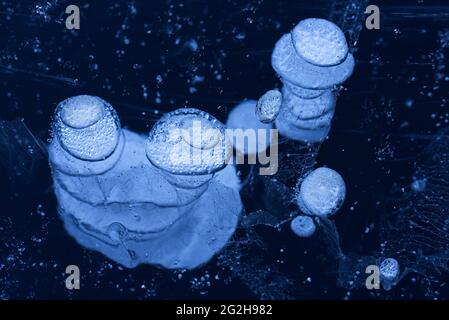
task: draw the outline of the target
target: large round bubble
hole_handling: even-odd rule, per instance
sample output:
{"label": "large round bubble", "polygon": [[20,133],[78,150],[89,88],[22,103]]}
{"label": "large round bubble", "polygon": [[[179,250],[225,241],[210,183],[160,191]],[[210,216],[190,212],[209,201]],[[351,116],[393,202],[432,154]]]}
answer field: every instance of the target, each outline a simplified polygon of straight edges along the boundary
{"label": "large round bubble", "polygon": [[304,213],[324,217],[331,216],[339,210],[344,201],[346,193],[346,187],[343,178],[335,170],[323,167],[317,169],[312,172],[302,181],[297,198],[298,205]]}

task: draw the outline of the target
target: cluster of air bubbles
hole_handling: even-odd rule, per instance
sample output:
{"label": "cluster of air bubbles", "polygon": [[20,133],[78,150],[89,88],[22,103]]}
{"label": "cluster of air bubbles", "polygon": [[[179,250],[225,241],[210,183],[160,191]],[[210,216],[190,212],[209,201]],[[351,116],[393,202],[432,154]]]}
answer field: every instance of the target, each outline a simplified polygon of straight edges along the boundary
{"label": "cluster of air bubbles", "polygon": [[278,115],[282,102],[282,94],[277,90],[270,90],[263,95],[259,98],[257,103],[256,110],[256,115],[259,120],[263,123],[270,123],[274,121]]}
{"label": "cluster of air bubbles", "polygon": [[286,34],[277,42],[272,55],[272,66],[281,78],[284,85],[282,92],[283,99],[279,115],[276,119],[276,126],[281,134],[291,139],[313,143],[323,141],[328,135],[335,109],[336,97],[332,90],[341,84],[352,74],[354,66],[354,57],[349,53],[347,43],[343,32],[332,22],[322,19],[311,18],[301,21],[290,34]]}
{"label": "cluster of air bubbles", "polygon": [[[196,109],[179,109],[164,116],[155,124],[148,137],[120,128],[114,111],[106,102],[96,97],[80,96],[65,100],[56,108],[55,135],[48,149],[55,193],[58,200],[60,215],[68,232],[83,246],[100,252],[114,261],[131,268],[143,263],[158,265],[168,268],[194,268],[206,262],[225,245],[234,232],[242,209],[239,191],[240,185],[235,168],[227,165],[230,149],[224,126],[211,115]],[[118,132],[110,140],[110,132]],[[79,151],[83,147],[89,149]]]}
{"label": "cluster of air bubbles", "polygon": [[345,183],[340,174],[333,170],[328,168],[323,167],[315,170],[305,177],[300,185],[296,200],[298,205],[302,212],[309,215],[313,215],[321,217],[329,217],[336,213],[341,207],[344,201],[346,194],[346,188]]}
{"label": "cluster of air bubbles", "polygon": [[115,111],[110,104],[98,97],[85,95],[81,95],[66,99],[57,106],[55,116],[54,133],[63,148],[71,155],[81,160],[94,161],[104,160],[112,154],[118,144],[120,133],[120,123]]}
{"label": "cluster of air bubbles", "polygon": [[150,132],[146,145],[146,155],[153,165],[170,173],[178,175],[194,175],[211,174],[221,169],[226,165],[230,155],[230,145],[227,139],[224,126],[216,119],[207,113],[193,108],[182,108],[169,113],[163,116],[154,126]]}
{"label": "cluster of air bubbles", "polygon": [[398,262],[396,259],[392,258],[387,258],[381,262],[380,267],[379,266],[381,284],[385,290],[390,290],[394,284],[395,284],[398,279],[400,271],[400,267]]}
{"label": "cluster of air bubbles", "polygon": [[299,215],[292,220],[290,225],[293,232],[298,236],[304,238],[310,237],[311,236],[315,233],[316,229],[315,223],[311,217],[303,215]]}

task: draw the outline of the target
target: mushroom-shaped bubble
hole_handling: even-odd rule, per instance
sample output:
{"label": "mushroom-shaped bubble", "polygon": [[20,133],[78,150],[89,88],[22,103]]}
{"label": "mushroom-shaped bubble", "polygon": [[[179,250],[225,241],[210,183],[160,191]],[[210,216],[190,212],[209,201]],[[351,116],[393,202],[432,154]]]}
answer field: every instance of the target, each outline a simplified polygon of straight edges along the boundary
{"label": "mushroom-shaped bubble", "polygon": [[312,64],[325,67],[339,64],[348,56],[348,46],[343,32],[338,26],[328,20],[315,18],[308,18],[298,23],[291,33],[294,47],[296,51],[303,59]]}
{"label": "mushroom-shaped bubble", "polygon": [[284,82],[289,82],[293,85],[307,89],[316,90],[321,90],[331,88],[344,82],[353,72],[355,62],[353,56],[349,53],[346,59],[339,64],[334,66],[324,67],[318,66],[305,61],[302,57],[298,55],[293,45],[292,39],[290,34],[284,34],[276,44],[272,56],[272,66]]}
{"label": "mushroom-shaped bubble", "polygon": [[263,123],[270,123],[274,121],[279,113],[280,108],[282,103],[282,94],[277,90],[269,90],[263,95],[259,99],[257,103],[256,110],[256,115],[259,120]]}
{"label": "mushroom-shaped bubble", "polygon": [[295,217],[291,222],[291,228],[294,233],[298,236],[304,238],[310,237],[311,236],[315,233],[316,229],[315,223],[314,222],[312,218],[308,216],[298,215],[300,216]]}
{"label": "mushroom-shaped bubble", "polygon": [[81,95],[66,99],[58,105],[55,112],[54,131],[54,135],[59,141],[62,147],[71,155],[79,159],[89,161],[97,161],[104,160],[112,154],[116,147],[119,141],[120,131],[120,124],[115,111],[111,105],[99,97],[86,95]]}
{"label": "mushroom-shaped bubble", "polygon": [[340,174],[333,170],[328,168],[323,167],[315,170],[305,177],[301,184],[297,197],[297,203],[300,209],[305,213],[310,215],[314,215],[322,217],[327,217],[332,215],[340,209],[344,201],[346,193],[346,187],[343,179]]}
{"label": "mushroom-shaped bubble", "polygon": [[219,121],[209,114],[200,110],[192,108],[181,108],[165,115],[156,123],[150,132],[146,144],[146,155],[152,164],[161,169],[175,175],[205,175],[213,173],[223,168],[226,164],[231,154],[230,145],[227,139],[224,126]]}
{"label": "mushroom-shaped bubble", "polygon": [[382,285],[385,290],[390,290],[392,287],[396,282],[399,276],[400,271],[400,267],[398,262],[396,259],[392,258],[387,258],[381,262],[379,269],[380,271],[380,278]]}
{"label": "mushroom-shaped bubble", "polygon": [[230,139],[235,149],[242,154],[246,154],[253,155],[264,151],[270,146],[270,130],[273,127],[271,123],[262,123],[256,116],[256,109],[257,101],[253,100],[246,100],[234,107],[229,114],[226,124],[228,128],[228,132],[232,133]]}

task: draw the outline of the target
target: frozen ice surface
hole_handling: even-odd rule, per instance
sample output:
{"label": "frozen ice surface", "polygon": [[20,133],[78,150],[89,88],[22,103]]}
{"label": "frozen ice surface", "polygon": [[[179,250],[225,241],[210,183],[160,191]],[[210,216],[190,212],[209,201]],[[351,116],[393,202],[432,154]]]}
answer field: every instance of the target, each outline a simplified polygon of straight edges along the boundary
{"label": "frozen ice surface", "polygon": [[[264,151],[270,146],[270,131],[273,127],[271,123],[262,123],[256,116],[256,111],[257,101],[253,100],[246,100],[234,107],[229,114],[227,119],[226,126],[230,129],[239,129],[243,130],[243,134],[247,130],[253,133],[256,138],[256,144],[248,143],[247,139],[230,139],[235,149],[239,152],[245,154],[256,154]],[[260,139],[259,140],[259,136],[264,138]]]}
{"label": "frozen ice surface", "polygon": [[263,95],[259,99],[257,103],[256,110],[256,115],[259,120],[264,123],[269,123],[273,122],[276,118],[279,112],[282,102],[282,94],[277,90],[269,90]]}
{"label": "frozen ice surface", "polygon": [[56,109],[55,115],[54,134],[59,140],[63,148],[72,155],[82,160],[96,161],[105,159],[113,153],[118,143],[120,134],[120,123],[113,107],[105,101],[97,97],[84,95],[69,98],[60,103]]}
{"label": "frozen ice surface", "polygon": [[[222,165],[214,167],[214,173],[179,175],[156,167],[148,160],[148,138],[124,129],[119,134],[118,146],[110,156],[100,161],[84,161],[65,150],[56,135],[52,140],[49,149],[49,155],[60,214],[69,233],[83,246],[102,253],[111,259],[127,267],[134,267],[142,263],[154,264],[169,268],[194,268],[205,263],[225,245],[235,230],[242,207],[239,193],[240,183],[234,167]],[[178,128],[190,129],[193,120],[199,119],[205,128],[219,128],[220,137],[224,137],[224,127],[214,118],[198,110],[184,109],[167,115],[157,124],[168,123]],[[224,140],[217,140],[206,131],[205,135],[207,142],[177,135],[183,143],[199,150],[214,150],[213,141],[224,146]],[[79,114],[80,119],[76,119],[76,111],[69,110],[71,123],[80,126],[88,125],[100,109],[95,107],[85,107],[83,112]],[[152,148],[152,157],[156,150]],[[86,118],[86,112],[91,115]],[[61,118],[67,119],[65,114]],[[161,143],[168,142],[161,139]]]}
{"label": "frozen ice surface", "polygon": [[150,132],[146,145],[146,151],[148,159],[157,167],[175,175],[193,175],[210,174],[223,168],[231,154],[230,151],[231,146],[226,136],[224,126],[216,119],[207,113],[194,108],[181,108],[165,115],[157,122]]}
{"label": "frozen ice surface", "polygon": [[399,264],[397,260],[393,258],[388,258],[384,260],[383,260],[379,267],[380,271],[380,274],[381,282],[385,290],[389,290],[398,278],[400,272],[400,268]]}
{"label": "frozen ice surface", "polygon": [[297,86],[308,89],[319,90],[331,88],[342,83],[349,78],[353,71],[354,67],[354,57],[349,53],[346,59],[341,63],[335,66],[323,67],[317,66],[309,63],[299,56],[294,48],[290,34],[284,34],[276,44],[272,56],[272,66],[281,78]]}
{"label": "frozen ice surface", "polygon": [[314,170],[302,181],[297,198],[298,205],[303,212],[310,215],[314,215],[322,217],[327,217],[332,215],[338,211],[342,205],[344,201],[346,193],[346,187],[343,178],[335,170],[323,167]]}
{"label": "frozen ice surface", "polygon": [[[94,225],[90,225],[81,219],[85,217],[75,216],[82,210],[93,214],[96,207],[81,202],[67,194],[62,197],[58,194],[61,215],[69,232],[81,244],[91,249],[96,250],[127,267],[134,267],[141,263],[155,264],[170,268],[194,268],[206,262],[226,244],[236,228],[239,214],[242,209],[238,192],[229,188],[214,180],[202,197],[193,203],[183,208],[168,208],[153,206],[147,206],[142,212],[141,220],[135,216],[135,207],[124,204],[111,205],[103,208],[97,214],[103,214],[101,230],[96,220]],[[154,216],[160,219],[152,219],[146,216]],[[64,194],[64,189],[56,189]],[[130,226],[138,227],[129,230]],[[156,221],[158,228],[153,225]],[[179,216],[174,220],[175,214]]]}
{"label": "frozen ice surface", "polygon": [[291,222],[291,228],[292,230],[297,236],[305,238],[312,236],[315,232],[316,228],[315,224],[312,218],[308,216],[303,216],[302,215],[295,217]]}
{"label": "frozen ice surface", "polygon": [[331,22],[324,19],[311,18],[309,19],[305,19],[298,23],[291,33],[294,46],[297,52],[303,59],[312,64],[319,66],[331,66],[339,64],[348,56],[348,46],[344,34],[338,26]]}

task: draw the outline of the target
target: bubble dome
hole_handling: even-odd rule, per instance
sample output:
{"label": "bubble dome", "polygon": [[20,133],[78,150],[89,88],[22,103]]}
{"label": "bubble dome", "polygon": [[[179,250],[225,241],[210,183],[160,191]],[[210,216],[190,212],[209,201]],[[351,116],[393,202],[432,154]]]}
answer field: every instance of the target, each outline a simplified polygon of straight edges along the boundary
{"label": "bubble dome", "polygon": [[54,134],[60,141],[63,148],[72,155],[82,160],[96,161],[103,160],[110,156],[118,144],[120,132],[120,124],[115,111],[110,104],[98,97],[85,95],[81,95],[69,98],[60,103],[56,109],[55,115]]}
{"label": "bubble dome", "polygon": [[168,172],[179,175],[188,174],[193,174],[197,175],[213,173],[223,168],[229,159],[231,146],[226,136],[224,126],[216,119],[207,113],[193,108],[181,108],[165,115],[157,122],[150,132],[146,145],[146,153],[148,158],[152,164]]}

